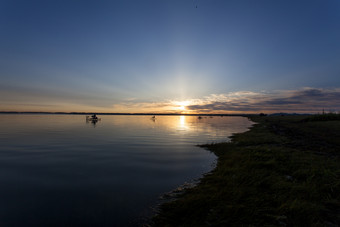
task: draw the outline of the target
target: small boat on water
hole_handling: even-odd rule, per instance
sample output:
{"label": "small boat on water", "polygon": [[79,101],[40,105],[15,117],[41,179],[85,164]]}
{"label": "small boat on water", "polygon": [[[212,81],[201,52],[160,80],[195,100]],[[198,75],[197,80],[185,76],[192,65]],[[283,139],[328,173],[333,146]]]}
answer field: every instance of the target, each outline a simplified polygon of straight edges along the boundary
{"label": "small boat on water", "polygon": [[86,121],[90,121],[95,122],[102,120],[95,115],[97,114],[94,114],[90,116],[86,116]]}

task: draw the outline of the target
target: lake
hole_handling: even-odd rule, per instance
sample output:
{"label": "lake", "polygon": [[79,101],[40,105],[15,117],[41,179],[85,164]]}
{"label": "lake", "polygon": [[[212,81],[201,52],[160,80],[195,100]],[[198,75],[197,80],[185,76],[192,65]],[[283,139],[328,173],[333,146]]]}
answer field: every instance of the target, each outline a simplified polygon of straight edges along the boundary
{"label": "lake", "polygon": [[0,143],[0,226],[133,226],[152,213],[152,208],[160,202],[159,197],[185,183],[199,178],[213,168],[216,158],[212,153],[194,145],[215,142],[229,141],[228,137],[234,133],[246,131],[252,124],[246,117],[204,117],[200,119],[196,116],[155,116],[103,115],[98,123],[86,122],[84,115],[16,114],[1,114]]}

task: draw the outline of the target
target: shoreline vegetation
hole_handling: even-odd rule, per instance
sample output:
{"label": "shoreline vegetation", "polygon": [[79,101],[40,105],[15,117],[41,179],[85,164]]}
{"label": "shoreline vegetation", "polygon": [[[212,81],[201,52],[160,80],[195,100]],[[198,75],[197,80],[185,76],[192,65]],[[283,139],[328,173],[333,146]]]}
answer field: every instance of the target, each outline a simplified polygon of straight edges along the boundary
{"label": "shoreline vegetation", "polygon": [[317,115],[306,115],[248,116],[255,124],[246,132],[233,135],[230,142],[224,143],[200,145],[202,147],[211,151],[218,157],[216,168],[208,174],[204,175],[196,187],[186,189],[184,193],[178,195],[176,200],[167,202],[160,205],[158,213],[151,219],[151,226],[339,226],[340,222],[340,118],[340,114],[321,114]]}

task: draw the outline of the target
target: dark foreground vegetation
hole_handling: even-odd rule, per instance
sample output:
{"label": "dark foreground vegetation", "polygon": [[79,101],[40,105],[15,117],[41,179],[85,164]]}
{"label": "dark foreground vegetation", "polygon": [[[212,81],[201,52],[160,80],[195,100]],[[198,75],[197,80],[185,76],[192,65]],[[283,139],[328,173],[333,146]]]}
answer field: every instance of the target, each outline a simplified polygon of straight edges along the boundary
{"label": "dark foreground vegetation", "polygon": [[176,200],[162,205],[159,214],[153,218],[153,226],[311,226],[340,226],[340,220],[340,118],[340,114],[325,114],[327,115],[295,116],[255,116],[249,117],[256,123],[249,132],[233,135],[232,142],[226,143],[205,145],[201,146],[213,151],[218,157],[217,167],[210,173],[203,177],[197,187],[189,189]]}

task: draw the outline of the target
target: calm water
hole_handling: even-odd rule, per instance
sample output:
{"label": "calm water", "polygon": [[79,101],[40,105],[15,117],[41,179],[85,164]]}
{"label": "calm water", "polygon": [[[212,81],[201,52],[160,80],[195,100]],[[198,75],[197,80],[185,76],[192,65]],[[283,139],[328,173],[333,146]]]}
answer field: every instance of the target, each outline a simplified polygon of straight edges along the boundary
{"label": "calm water", "polygon": [[101,121],[96,124],[86,123],[84,115],[9,115],[1,114],[0,143],[0,226],[122,226],[135,225],[139,218],[149,215],[152,207],[159,202],[158,197],[184,183],[192,180],[211,170],[216,157],[209,152],[193,145],[227,140],[232,133],[245,131],[252,123],[245,118],[239,117],[208,117],[200,119],[192,116],[157,116],[155,120],[148,116],[101,116]]}

